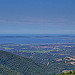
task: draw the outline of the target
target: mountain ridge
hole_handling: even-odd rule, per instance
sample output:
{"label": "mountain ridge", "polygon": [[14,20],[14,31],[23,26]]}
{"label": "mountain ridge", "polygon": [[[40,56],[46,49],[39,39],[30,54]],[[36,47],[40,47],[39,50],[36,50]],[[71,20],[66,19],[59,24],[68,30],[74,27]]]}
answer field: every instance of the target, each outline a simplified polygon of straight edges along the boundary
{"label": "mountain ridge", "polygon": [[20,73],[24,75],[51,75],[51,73],[52,69],[48,68],[47,66],[40,63],[38,63],[34,61],[31,59],[25,58],[11,53],[0,50],[0,64],[1,64],[7,67],[7,68],[11,68],[10,69]]}

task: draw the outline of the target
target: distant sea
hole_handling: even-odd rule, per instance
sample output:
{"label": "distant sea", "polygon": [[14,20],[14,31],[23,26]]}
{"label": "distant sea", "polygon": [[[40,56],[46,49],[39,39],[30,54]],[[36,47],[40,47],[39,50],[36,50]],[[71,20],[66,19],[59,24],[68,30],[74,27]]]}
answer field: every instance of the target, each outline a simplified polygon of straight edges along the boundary
{"label": "distant sea", "polygon": [[40,44],[53,43],[75,43],[75,35],[73,34],[69,35],[55,34],[0,34],[0,44],[5,43],[9,43],[22,44]]}

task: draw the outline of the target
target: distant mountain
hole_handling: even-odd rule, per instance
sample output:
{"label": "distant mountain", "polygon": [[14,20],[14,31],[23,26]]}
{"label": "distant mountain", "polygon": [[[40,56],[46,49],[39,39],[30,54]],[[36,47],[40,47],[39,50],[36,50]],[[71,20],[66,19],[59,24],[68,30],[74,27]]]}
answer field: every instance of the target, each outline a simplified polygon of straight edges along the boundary
{"label": "distant mountain", "polygon": [[62,37],[75,37],[75,35],[33,35],[35,36],[31,35],[0,35],[0,38],[51,38],[55,37],[53,38]]}
{"label": "distant mountain", "polygon": [[[30,59],[19,56],[8,52],[2,51],[0,49],[0,74],[8,72],[6,73],[10,73],[6,75],[20,75],[20,74],[23,75],[53,75],[51,73],[52,71],[53,70],[44,65],[36,62]],[[12,73],[13,74],[11,74],[11,73]],[[18,74],[16,74],[16,73],[17,73]]]}

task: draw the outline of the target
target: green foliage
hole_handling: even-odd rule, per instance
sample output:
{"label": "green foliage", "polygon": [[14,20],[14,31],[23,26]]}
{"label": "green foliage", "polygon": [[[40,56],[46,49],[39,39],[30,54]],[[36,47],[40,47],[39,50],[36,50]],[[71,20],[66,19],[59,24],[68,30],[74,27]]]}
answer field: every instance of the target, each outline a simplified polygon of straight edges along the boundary
{"label": "green foliage", "polygon": [[0,64],[0,75],[23,75],[18,72],[10,69],[10,68],[3,66],[5,65]]}
{"label": "green foliage", "polygon": [[[1,68],[2,72],[8,72],[9,74],[6,75],[15,75],[16,74],[16,75],[20,75],[21,74],[22,75],[23,74],[23,75],[51,75],[51,71],[53,70],[42,64],[36,62],[30,59],[22,57],[8,52],[10,52],[0,51],[0,63],[3,64],[1,65],[2,68],[2,65],[3,65],[3,70]],[[4,65],[6,68],[4,68]],[[10,73],[9,70],[11,70]],[[11,72],[12,74],[10,74]],[[12,72],[13,72],[13,73]],[[14,74],[13,74],[14,73]],[[16,73],[17,73],[17,74]]]}
{"label": "green foliage", "polygon": [[58,74],[56,75],[75,75],[75,71],[73,72],[70,71],[70,72]]}

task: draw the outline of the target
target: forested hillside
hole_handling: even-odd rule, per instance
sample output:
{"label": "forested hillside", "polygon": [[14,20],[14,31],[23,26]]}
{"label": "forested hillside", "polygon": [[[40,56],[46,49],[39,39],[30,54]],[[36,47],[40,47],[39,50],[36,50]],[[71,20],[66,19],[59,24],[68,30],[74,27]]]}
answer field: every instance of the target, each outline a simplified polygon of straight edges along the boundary
{"label": "forested hillside", "polygon": [[9,68],[1,64],[0,65],[0,75],[22,75],[22,74],[14,70],[11,70],[11,68]]}
{"label": "forested hillside", "polygon": [[[10,72],[13,73],[15,75],[15,74],[17,75],[20,75],[21,74],[21,75],[51,75],[52,70],[46,66],[42,64],[38,63],[30,59],[26,58],[11,53],[3,51],[0,50],[0,66],[1,66],[0,69],[2,70],[0,71],[0,75],[1,73],[5,73],[8,72],[9,73],[9,75],[11,75]],[[1,68],[2,67],[2,68]],[[6,67],[6,68],[5,67]],[[10,70],[10,71],[9,71]],[[17,74],[16,74],[17,73]]]}

